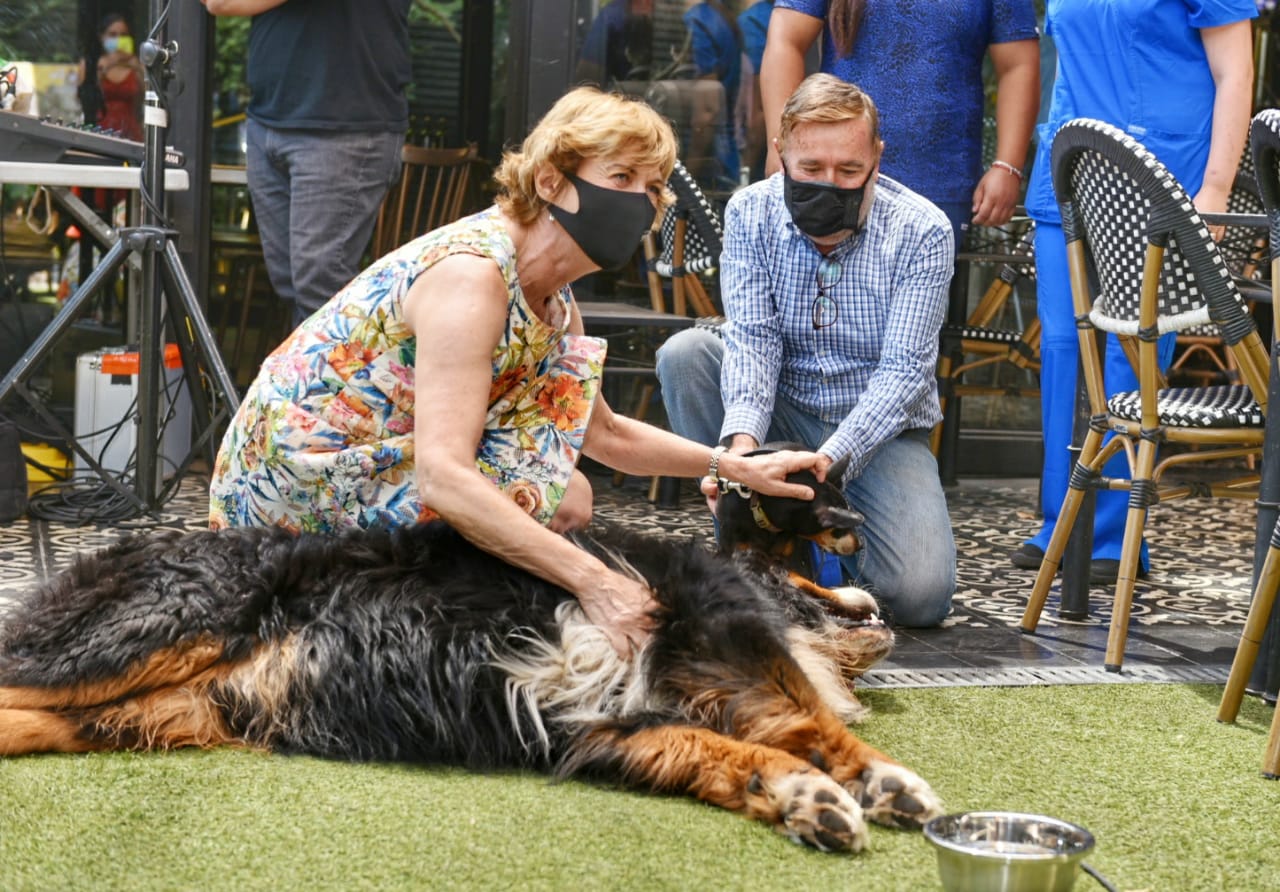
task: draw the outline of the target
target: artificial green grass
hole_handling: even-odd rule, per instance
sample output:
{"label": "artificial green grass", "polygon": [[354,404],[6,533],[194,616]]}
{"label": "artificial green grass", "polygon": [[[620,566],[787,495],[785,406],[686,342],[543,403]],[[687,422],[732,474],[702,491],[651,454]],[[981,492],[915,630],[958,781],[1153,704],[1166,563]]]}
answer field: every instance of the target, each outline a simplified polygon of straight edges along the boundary
{"label": "artificial green grass", "polygon": [[[884,892],[939,889],[934,852],[921,835],[873,827],[869,850],[857,856],[826,855],[795,846],[766,827],[690,800],[633,793],[524,774],[477,775],[450,768],[348,764],[223,750],[0,759],[0,890],[503,889],[858,889]],[[871,690],[861,693],[874,712],[858,729],[862,737],[917,770],[936,787],[950,810],[988,809],[1034,811],[1080,823],[1093,832],[1099,843],[1088,861],[1122,890],[1260,890],[1280,888],[1280,782],[1261,779],[1258,768],[1272,711],[1249,697],[1235,726],[1215,722],[1219,686],[1122,684],[1093,686]],[[1076,892],[1101,888],[1082,875]]]}

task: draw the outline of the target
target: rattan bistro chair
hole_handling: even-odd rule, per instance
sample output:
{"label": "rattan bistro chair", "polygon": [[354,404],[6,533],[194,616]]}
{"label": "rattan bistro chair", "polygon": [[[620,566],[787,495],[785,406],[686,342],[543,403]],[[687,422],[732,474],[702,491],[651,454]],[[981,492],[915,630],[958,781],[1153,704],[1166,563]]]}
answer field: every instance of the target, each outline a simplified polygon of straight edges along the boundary
{"label": "rattan bistro chair", "polygon": [[[670,279],[672,284],[671,311],[678,315],[688,315],[691,308],[698,317],[714,317],[718,312],[702,281],[702,276],[712,272],[719,266],[723,234],[719,216],[692,176],[678,160],[668,180],[668,186],[676,196],[676,201],[665,214],[658,233],[648,233],[644,246],[651,300],[654,310],[665,311],[666,305],[663,280]],[[661,248],[655,243],[660,239]]]}
{"label": "rattan bistro chair", "polygon": [[[1280,516],[1278,516],[1269,541],[1269,546],[1257,580],[1250,608],[1217,714],[1218,721],[1233,722],[1236,718],[1262,641],[1273,611],[1280,582]],[[1249,140],[1254,160],[1258,186],[1269,222],[1271,266],[1271,284],[1274,296],[1280,296],[1280,109],[1267,109],[1255,116],[1251,125]],[[1280,708],[1276,708],[1263,757],[1262,772],[1268,778],[1280,778]],[[1276,323],[1273,340],[1280,343],[1280,314],[1273,314]]]}
{"label": "rattan bistro chair", "polygon": [[[1211,484],[1164,483],[1163,473],[1188,462],[1257,454],[1262,444],[1269,360],[1253,321],[1218,248],[1182,186],[1150,152],[1122,131],[1099,121],[1077,118],[1059,130],[1052,148],[1053,183],[1061,209],[1090,419],[1079,458],[1021,624],[1024,631],[1034,632],[1087,489],[1128,490],[1129,504],[1105,660],[1106,669],[1118,672],[1121,667],[1147,509],[1159,501],[1198,495],[1256,499],[1257,476]],[[1245,383],[1240,385],[1164,388],[1157,362],[1158,336],[1208,322],[1217,325]],[[1105,331],[1136,341],[1138,390],[1105,398],[1101,337]],[[1129,457],[1129,479],[1102,478],[1103,464],[1122,450]],[[1201,446],[1157,459],[1162,444]]]}
{"label": "rattan bistro chair", "polygon": [[[1035,278],[1034,225],[1010,246],[1010,254],[1025,257],[1024,263],[1010,260],[1003,264],[974,309],[963,323],[947,323],[942,327],[937,371],[940,408],[945,414],[949,398],[968,396],[991,396],[1039,398],[1040,342],[1040,322],[1034,317],[1020,331],[1006,327],[1000,322],[1012,300],[1016,301],[1016,288],[1021,280]],[[993,376],[988,383],[965,381],[966,373],[1001,364],[1016,370],[1024,381],[1003,381]],[[945,422],[940,422],[932,431],[930,445],[935,456],[939,454]],[[1027,372],[1034,380],[1029,385],[1025,382]]]}
{"label": "rattan bistro chair", "polygon": [[478,149],[473,145],[460,148],[426,148],[406,144],[401,150],[402,172],[400,180],[388,193],[379,212],[371,246],[371,257],[377,259],[416,237],[455,220],[463,215],[473,166],[478,162]]}
{"label": "rattan bistro chair", "polygon": [[[1225,348],[1220,331],[1212,323],[1178,332],[1175,358],[1168,371],[1169,380],[1198,379],[1199,383],[1239,382],[1238,372]],[[1246,302],[1261,299],[1269,302],[1268,286],[1258,279],[1264,268],[1267,251],[1266,239],[1256,226],[1227,225],[1218,247]],[[1227,201],[1227,214],[1260,215],[1265,211],[1255,175],[1255,167],[1250,146],[1245,147]]]}

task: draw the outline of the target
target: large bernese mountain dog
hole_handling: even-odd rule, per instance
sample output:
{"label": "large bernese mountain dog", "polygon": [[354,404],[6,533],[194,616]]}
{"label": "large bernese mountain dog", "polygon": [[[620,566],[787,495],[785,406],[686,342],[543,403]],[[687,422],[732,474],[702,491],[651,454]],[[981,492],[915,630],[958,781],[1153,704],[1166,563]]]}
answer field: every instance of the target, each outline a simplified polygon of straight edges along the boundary
{"label": "large bernese mountain dog", "polygon": [[801,517],[802,533],[837,549],[852,549],[856,519],[836,487],[823,483],[813,504],[728,492],[718,501],[724,549],[597,528],[577,541],[612,567],[645,580],[658,602],[652,639],[630,659],[621,659],[568,593],[479,550],[443,524],[330,536],[263,528],[138,535],[79,560],[13,606],[0,625],[0,755],[228,745],[333,758],[526,768],[693,796],[771,824],[790,838],[829,851],[861,850],[868,840],[864,819],[911,829],[941,812],[939,800],[924,780],[851,734],[846,723],[861,716],[851,680],[890,650],[891,638],[870,596],[858,589],[823,589],[796,576],[765,548],[733,540],[745,517],[759,530]]}

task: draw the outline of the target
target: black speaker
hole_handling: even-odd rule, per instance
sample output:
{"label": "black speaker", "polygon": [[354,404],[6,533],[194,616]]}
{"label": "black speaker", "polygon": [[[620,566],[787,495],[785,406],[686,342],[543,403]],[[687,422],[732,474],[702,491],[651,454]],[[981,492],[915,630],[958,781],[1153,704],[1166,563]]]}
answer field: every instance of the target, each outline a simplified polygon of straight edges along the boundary
{"label": "black speaker", "polygon": [[21,439],[17,426],[10,422],[0,421],[0,523],[7,523],[17,519],[25,514],[28,501],[28,479],[25,459],[21,447]]}

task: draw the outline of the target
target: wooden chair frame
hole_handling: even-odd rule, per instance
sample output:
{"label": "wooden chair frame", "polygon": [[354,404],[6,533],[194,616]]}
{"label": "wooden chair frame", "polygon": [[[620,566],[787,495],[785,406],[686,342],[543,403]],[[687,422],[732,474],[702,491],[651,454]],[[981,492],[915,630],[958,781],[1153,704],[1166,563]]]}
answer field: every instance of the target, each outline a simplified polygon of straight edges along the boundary
{"label": "wooden chair frame", "polygon": [[[1039,347],[1041,326],[1037,317],[1030,320],[1021,332],[997,327],[997,318],[1015,296],[1015,289],[1020,280],[1034,276],[1033,226],[1019,239],[1012,253],[1025,254],[1027,259],[1024,263],[1006,262],[1001,265],[997,275],[963,324],[943,325],[937,368],[939,403],[944,416],[950,397],[985,396],[1040,397],[1039,384],[1032,386],[968,383],[964,380],[967,373],[987,366],[1003,364],[1038,375],[1040,368]],[[935,456],[939,455],[944,425],[941,421],[932,431],[930,445]]]}
{"label": "wooden chair frame", "polygon": [[[1266,410],[1268,357],[1247,308],[1207,228],[1179,183],[1149,151],[1118,129],[1098,121],[1077,118],[1060,129],[1052,149],[1053,181],[1059,199],[1090,415],[1089,427],[1055,528],[1021,622],[1024,631],[1034,632],[1087,489],[1129,491],[1129,504],[1105,659],[1108,671],[1121,669],[1147,509],[1159,501],[1198,495],[1254,499],[1257,494],[1257,474],[1212,484],[1165,484],[1163,473],[1188,462],[1259,453],[1263,438],[1262,418]],[[1162,389],[1156,343],[1162,334],[1205,323],[1217,324],[1246,384],[1234,387]],[[1139,391],[1107,399],[1104,387],[1101,338],[1108,331],[1137,341]],[[1123,450],[1129,459],[1129,479],[1102,478],[1104,463]],[[1203,399],[1210,395],[1239,407],[1240,422],[1211,421],[1219,404]],[[1211,447],[1157,460],[1158,446],[1166,442]],[[1173,418],[1172,406],[1183,408],[1186,418]]]}
{"label": "wooden chair frame", "polygon": [[683,316],[691,310],[696,317],[718,316],[717,307],[702,282],[701,275],[715,271],[719,264],[723,234],[719,216],[684,165],[677,160],[667,185],[675,193],[676,201],[667,210],[658,233],[649,232],[643,242],[652,307],[659,312],[667,312],[663,279],[672,279],[671,312]]}
{"label": "wooden chair frame", "polygon": [[[1218,721],[1234,722],[1236,718],[1280,589],[1280,517],[1277,517],[1262,566],[1259,571],[1249,610],[1217,714]],[[1260,194],[1269,223],[1271,282],[1274,307],[1280,299],[1280,109],[1267,109],[1255,116],[1251,124],[1249,140]],[[1274,779],[1280,778],[1280,708],[1276,708],[1262,759],[1262,776]],[[1273,344],[1280,344],[1280,314],[1274,314]]]}
{"label": "wooden chair frame", "polygon": [[475,145],[458,148],[427,148],[406,144],[401,151],[402,173],[399,181],[389,192],[379,211],[371,246],[371,254],[374,259],[379,258],[412,239],[459,218],[464,212],[472,170],[478,162],[478,151]]}

